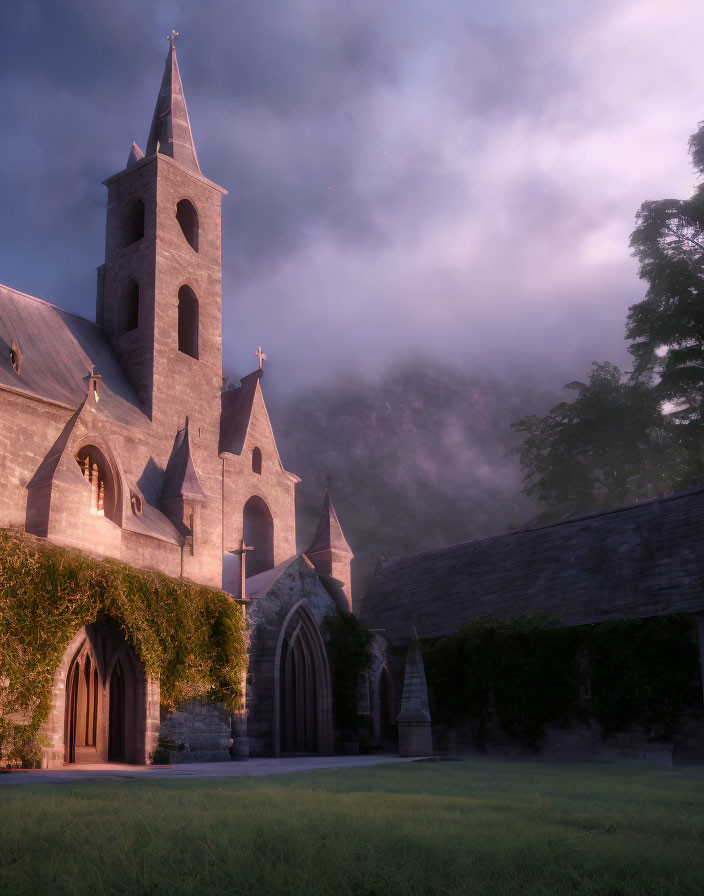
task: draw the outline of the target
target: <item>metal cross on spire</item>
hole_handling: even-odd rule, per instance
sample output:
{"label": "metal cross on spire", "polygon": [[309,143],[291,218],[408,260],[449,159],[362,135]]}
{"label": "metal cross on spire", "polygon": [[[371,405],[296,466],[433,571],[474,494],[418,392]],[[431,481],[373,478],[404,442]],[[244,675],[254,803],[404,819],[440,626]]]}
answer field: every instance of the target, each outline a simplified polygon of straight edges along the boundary
{"label": "metal cross on spire", "polygon": [[263,351],[261,345],[260,345],[254,355],[258,358],[259,362],[259,369],[262,370],[263,368],[263,364],[264,360],[267,360],[267,355]]}
{"label": "metal cross on spire", "polygon": [[175,37],[179,36],[179,33],[173,29],[172,30],[171,34],[166,36],[166,39],[170,41],[173,48]]}

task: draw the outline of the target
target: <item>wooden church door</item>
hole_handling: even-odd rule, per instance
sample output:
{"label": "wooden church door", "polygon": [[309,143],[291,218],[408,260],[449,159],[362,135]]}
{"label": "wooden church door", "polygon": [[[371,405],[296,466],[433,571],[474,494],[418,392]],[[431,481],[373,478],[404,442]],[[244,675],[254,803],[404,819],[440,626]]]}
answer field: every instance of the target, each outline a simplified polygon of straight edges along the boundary
{"label": "wooden church door", "polygon": [[282,751],[290,753],[312,753],[317,751],[318,741],[316,702],[316,672],[306,639],[299,625],[286,647],[283,659],[282,694]]}
{"label": "wooden church door", "polygon": [[66,748],[66,761],[70,763],[97,762],[103,759],[98,747],[101,729],[102,679],[95,657],[87,640],[71,664],[67,677]]}

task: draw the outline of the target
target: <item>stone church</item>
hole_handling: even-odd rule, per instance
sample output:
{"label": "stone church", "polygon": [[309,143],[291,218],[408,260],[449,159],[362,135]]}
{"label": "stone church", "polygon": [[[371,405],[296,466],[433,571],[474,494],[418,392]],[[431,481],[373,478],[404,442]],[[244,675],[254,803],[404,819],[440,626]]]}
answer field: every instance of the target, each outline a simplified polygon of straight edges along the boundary
{"label": "stone church", "polygon": [[252,370],[236,388],[223,388],[221,320],[221,203],[227,191],[205,177],[198,163],[172,36],[145,151],[133,143],[125,168],[107,179],[105,259],[98,271],[95,323],[7,287],[0,287],[0,480],[0,527],[15,527],[60,545],[187,579],[240,596],[244,584],[249,607],[250,663],[247,687],[247,720],[233,733],[228,716],[213,707],[193,706],[160,720],[158,682],[148,680],[134,652],[117,631],[97,624],[77,632],[55,676],[51,715],[45,727],[45,764],[110,760],[148,762],[161,733],[171,736],[184,760],[227,759],[233,741],[241,753],[332,752],[333,720],[330,673],[323,636],[324,618],[351,609],[350,564],[352,556],[328,493],[308,551],[299,555],[296,548],[295,491],[299,479],[282,465],[263,396],[261,347]]}
{"label": "stone church", "polygon": [[[98,269],[96,323],[0,285],[0,529],[17,529],[52,543],[225,591],[246,606],[249,642],[245,708],[233,718],[216,704],[190,703],[165,716],[161,711],[159,681],[151,678],[120,630],[101,620],[76,631],[54,673],[50,713],[41,730],[44,766],[103,761],[150,762],[161,736],[175,745],[177,761],[225,760],[232,756],[331,753],[342,732],[336,731],[325,619],[351,611],[351,550],[327,491],[318,524],[303,553],[296,552],[295,491],[299,479],[282,465],[263,396],[263,351],[258,348],[252,371],[233,388],[222,381],[221,202],[227,191],[202,175],[194,145],[172,36],[145,151],[133,143],[125,168],[107,179],[105,261]],[[452,634],[471,618],[546,613],[568,628],[607,621],[683,614],[695,620],[704,682],[704,488],[471,542],[380,562],[361,605],[360,618],[373,634],[372,661],[358,685],[357,709],[369,717],[371,741],[414,755],[429,754],[455,733],[432,729],[420,642]],[[704,715],[701,711],[670,752],[702,758]],[[593,728],[584,729],[567,752],[598,757],[602,748]]]}

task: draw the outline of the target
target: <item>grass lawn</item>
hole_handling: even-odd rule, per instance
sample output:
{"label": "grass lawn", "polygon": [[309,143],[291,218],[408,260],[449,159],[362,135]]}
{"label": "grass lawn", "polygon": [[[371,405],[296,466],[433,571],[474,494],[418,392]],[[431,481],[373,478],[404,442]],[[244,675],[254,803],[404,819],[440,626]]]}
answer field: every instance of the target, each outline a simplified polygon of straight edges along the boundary
{"label": "grass lawn", "polygon": [[15,894],[169,894],[363,894],[367,896],[386,894],[614,894],[704,894],[704,769],[477,761],[404,764],[251,779],[119,781],[76,783],[7,782],[0,777],[0,894]]}

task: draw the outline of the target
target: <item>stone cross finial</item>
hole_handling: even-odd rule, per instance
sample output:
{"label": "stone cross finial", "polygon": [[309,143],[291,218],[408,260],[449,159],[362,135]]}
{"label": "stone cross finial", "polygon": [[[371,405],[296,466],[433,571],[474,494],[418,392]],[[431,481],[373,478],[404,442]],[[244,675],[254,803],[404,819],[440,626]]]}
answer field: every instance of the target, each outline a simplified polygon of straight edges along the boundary
{"label": "stone cross finial", "polygon": [[178,34],[173,28],[171,34],[166,36],[166,39],[170,41],[173,48],[175,37],[179,36],[179,32]]}
{"label": "stone cross finial", "polygon": [[259,369],[262,370],[263,368],[263,364],[264,360],[267,360],[267,355],[263,351],[261,345],[260,345],[254,355],[258,358],[259,362]]}

